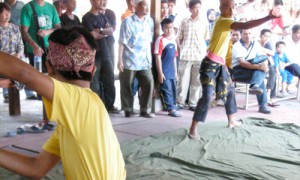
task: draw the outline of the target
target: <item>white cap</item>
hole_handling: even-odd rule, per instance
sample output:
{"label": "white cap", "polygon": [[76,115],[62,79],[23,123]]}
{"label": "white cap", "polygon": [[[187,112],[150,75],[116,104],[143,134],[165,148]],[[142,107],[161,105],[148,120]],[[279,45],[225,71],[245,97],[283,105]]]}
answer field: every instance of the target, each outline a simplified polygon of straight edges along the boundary
{"label": "white cap", "polygon": [[134,0],[134,2],[135,6],[144,0]]}

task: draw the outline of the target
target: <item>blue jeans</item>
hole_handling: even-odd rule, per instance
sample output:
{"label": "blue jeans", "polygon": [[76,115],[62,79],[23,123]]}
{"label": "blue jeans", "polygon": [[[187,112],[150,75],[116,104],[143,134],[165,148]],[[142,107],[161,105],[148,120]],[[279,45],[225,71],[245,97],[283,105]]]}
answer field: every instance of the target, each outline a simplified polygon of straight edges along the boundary
{"label": "blue jeans", "polygon": [[257,98],[259,106],[262,107],[266,105],[267,103],[267,93],[266,88],[264,82],[265,76],[266,78],[266,73],[260,70],[257,70],[247,69],[240,66],[237,66],[233,68],[233,79],[237,81],[248,83],[252,85],[257,84],[259,85],[259,89],[260,87],[263,91],[264,92],[260,95],[257,95]]}
{"label": "blue jeans", "polygon": [[[213,95],[215,91],[214,88],[214,86],[205,84],[206,85],[202,84],[202,96],[199,100],[197,104],[196,109],[193,116],[193,120],[198,121],[204,122],[206,118],[208,111],[210,102]],[[225,102],[225,106],[226,114],[229,115],[233,114],[237,112],[237,108],[235,94],[235,89],[232,83],[228,86],[227,91],[227,101]]]}
{"label": "blue jeans", "polygon": [[176,97],[177,93],[176,88],[176,80],[174,79],[166,79],[168,80],[164,80],[162,84],[160,84],[160,88],[162,95],[163,100],[165,105],[166,105],[166,109],[169,111],[177,109],[176,108]]}

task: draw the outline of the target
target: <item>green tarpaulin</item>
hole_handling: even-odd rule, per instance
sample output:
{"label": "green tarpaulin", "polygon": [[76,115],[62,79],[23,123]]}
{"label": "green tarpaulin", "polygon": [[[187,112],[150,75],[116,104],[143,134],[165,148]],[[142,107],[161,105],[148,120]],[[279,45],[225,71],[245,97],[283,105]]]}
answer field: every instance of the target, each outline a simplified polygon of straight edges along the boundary
{"label": "green tarpaulin", "polygon": [[[277,124],[265,119],[249,118],[243,120],[243,125],[239,127],[231,129],[225,127],[226,122],[219,122],[200,124],[199,129],[199,133],[201,137],[200,141],[191,140],[186,136],[188,131],[185,129],[181,129],[157,135],[125,142],[121,145],[126,164],[127,174],[127,179],[137,180],[180,179],[178,180],[207,179],[285,179],[296,180],[300,179],[300,127],[293,124]],[[10,176],[16,176],[12,174],[8,176],[6,171],[0,168],[0,179],[10,179]],[[54,169],[49,175],[53,177],[59,173]],[[53,172],[57,174],[51,175]]]}

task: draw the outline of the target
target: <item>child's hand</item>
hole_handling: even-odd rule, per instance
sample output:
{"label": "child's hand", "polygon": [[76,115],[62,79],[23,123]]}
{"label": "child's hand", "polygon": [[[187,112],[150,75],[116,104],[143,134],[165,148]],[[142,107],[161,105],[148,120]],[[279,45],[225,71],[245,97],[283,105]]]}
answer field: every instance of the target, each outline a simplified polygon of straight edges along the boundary
{"label": "child's hand", "polygon": [[158,76],[158,81],[161,85],[165,79],[165,77],[163,73],[159,73]]}

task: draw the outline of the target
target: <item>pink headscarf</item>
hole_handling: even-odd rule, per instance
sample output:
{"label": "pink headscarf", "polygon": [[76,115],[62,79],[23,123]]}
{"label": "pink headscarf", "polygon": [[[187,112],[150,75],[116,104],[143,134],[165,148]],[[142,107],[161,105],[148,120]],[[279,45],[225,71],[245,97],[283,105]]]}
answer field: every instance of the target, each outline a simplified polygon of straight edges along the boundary
{"label": "pink headscarf", "polygon": [[94,65],[96,50],[91,49],[85,38],[81,35],[78,37],[72,42],[68,45],[64,45],[52,42],[51,40],[49,43],[49,52],[47,56],[47,58],[55,68],[61,71],[74,71],[80,78],[79,71],[90,72],[92,72],[94,68]]}

